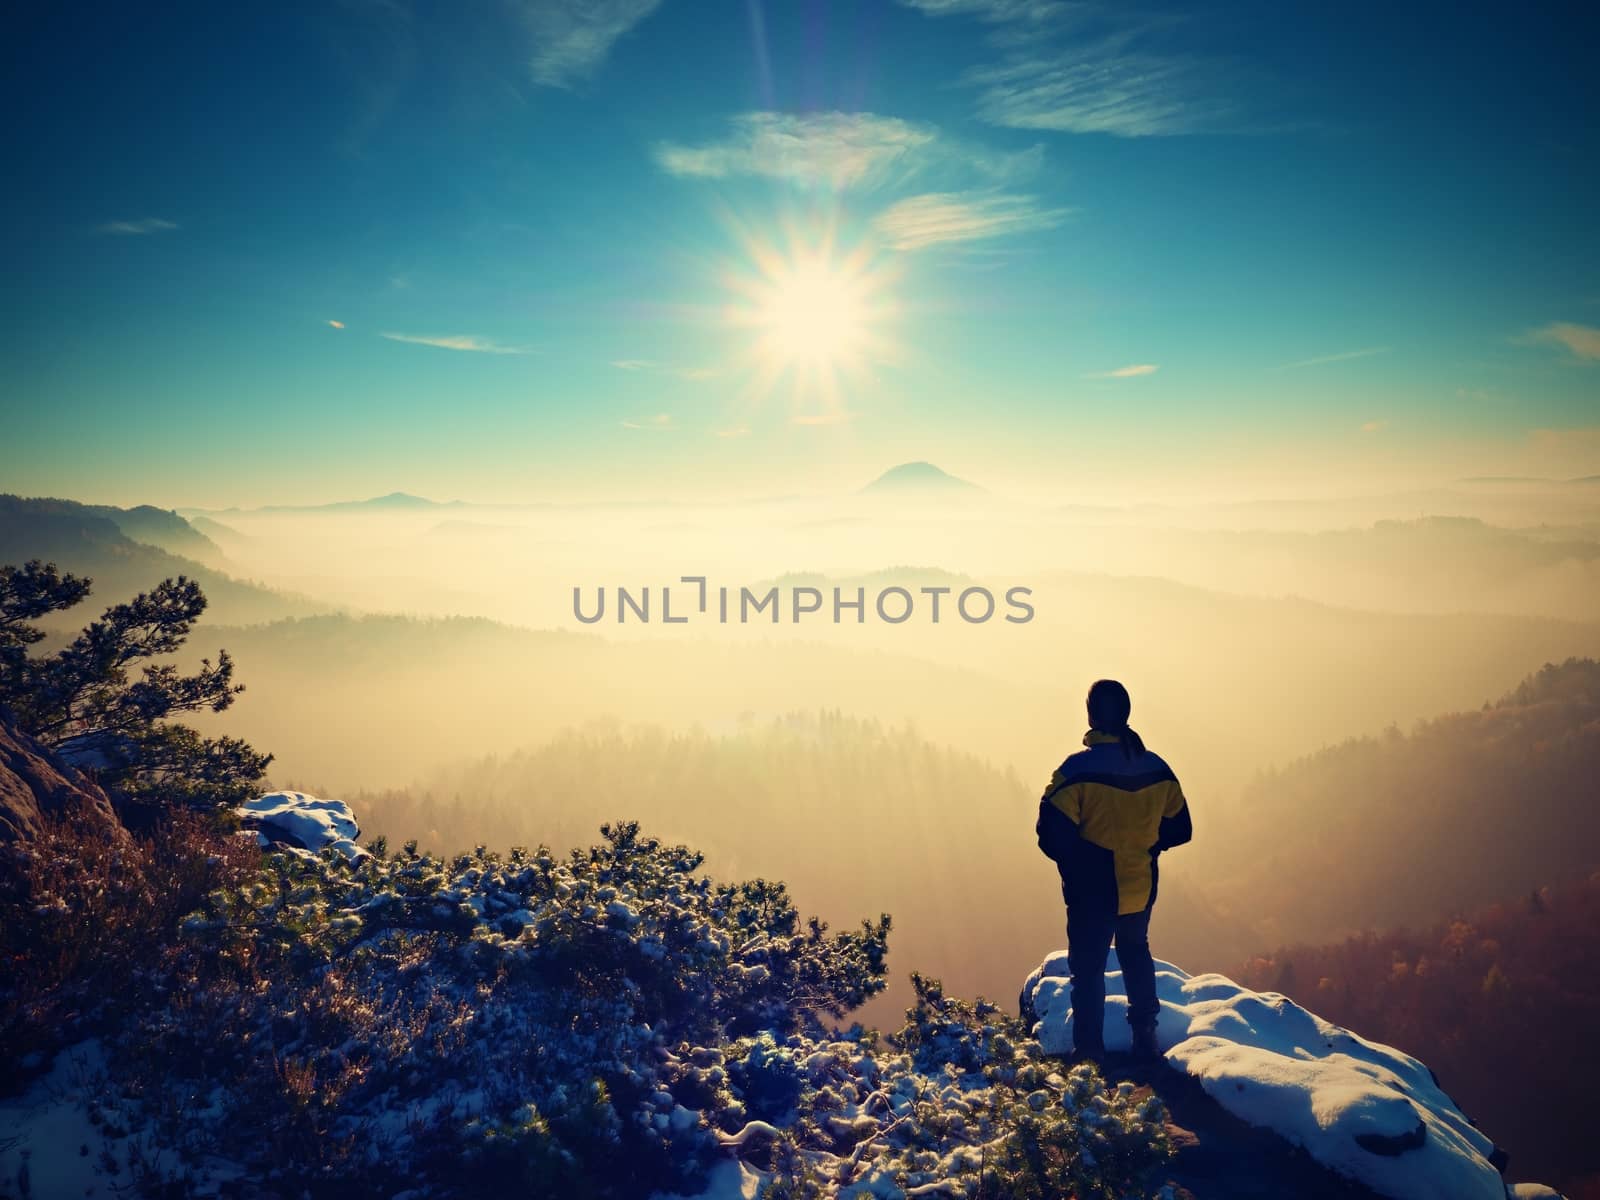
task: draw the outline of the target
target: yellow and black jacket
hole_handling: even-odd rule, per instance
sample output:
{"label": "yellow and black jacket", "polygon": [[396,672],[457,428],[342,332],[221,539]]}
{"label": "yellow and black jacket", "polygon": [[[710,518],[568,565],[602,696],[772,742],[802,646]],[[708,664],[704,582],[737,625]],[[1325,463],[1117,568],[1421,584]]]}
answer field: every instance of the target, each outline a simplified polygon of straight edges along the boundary
{"label": "yellow and black jacket", "polygon": [[1163,850],[1191,841],[1192,827],[1187,803],[1175,775],[1163,759],[1148,750],[1129,757],[1116,735],[1091,729],[1084,737],[1085,750],[1069,756],[1055,772],[1041,800],[1036,832],[1041,850],[1058,864],[1065,902],[1120,915],[1137,912],[1154,903],[1157,881],[1156,856]]}

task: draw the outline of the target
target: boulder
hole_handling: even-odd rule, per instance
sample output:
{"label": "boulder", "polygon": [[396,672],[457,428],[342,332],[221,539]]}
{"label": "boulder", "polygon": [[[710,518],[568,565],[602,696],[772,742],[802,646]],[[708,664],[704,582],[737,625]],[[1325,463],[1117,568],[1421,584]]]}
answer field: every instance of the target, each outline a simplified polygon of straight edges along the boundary
{"label": "boulder", "polygon": [[105,791],[17,727],[7,714],[0,710],[0,842],[32,839],[38,835],[44,818],[74,815],[83,817],[123,838],[126,834]]}
{"label": "boulder", "polygon": [[[1423,1063],[1395,1048],[1367,1040],[1304,1009],[1279,992],[1255,992],[1219,974],[1191,975],[1159,959],[1155,964],[1159,1011],[1156,1036],[1167,1067],[1188,1078],[1227,1113],[1251,1126],[1270,1131],[1326,1169],[1377,1194],[1401,1200],[1505,1200],[1508,1188],[1501,1174],[1504,1154],[1460,1111]],[[1064,951],[1049,956],[1026,980],[1021,997],[1024,1016],[1046,1053],[1067,1054],[1073,1046],[1070,965]],[[1131,1043],[1122,973],[1113,951],[1106,974],[1105,1045],[1110,1052],[1125,1052]]]}

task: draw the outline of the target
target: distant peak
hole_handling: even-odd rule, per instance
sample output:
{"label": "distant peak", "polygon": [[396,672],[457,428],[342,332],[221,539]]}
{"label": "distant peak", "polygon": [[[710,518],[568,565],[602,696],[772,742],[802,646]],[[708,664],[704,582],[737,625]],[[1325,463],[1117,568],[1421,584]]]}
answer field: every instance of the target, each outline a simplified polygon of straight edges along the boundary
{"label": "distant peak", "polygon": [[326,513],[371,510],[418,510],[460,505],[459,501],[441,502],[403,492],[396,491],[388,494],[367,499],[338,501],[320,504],[300,505],[268,505],[256,510],[222,510],[228,512],[237,511]]}
{"label": "distant peak", "polygon": [[435,506],[436,502],[426,498],[403,492],[397,491],[381,496],[372,498],[364,503],[376,506],[403,507],[430,507]]}
{"label": "distant peak", "polygon": [[886,471],[862,490],[866,492],[909,491],[978,491],[977,485],[949,474],[934,464],[922,460],[898,465]]}

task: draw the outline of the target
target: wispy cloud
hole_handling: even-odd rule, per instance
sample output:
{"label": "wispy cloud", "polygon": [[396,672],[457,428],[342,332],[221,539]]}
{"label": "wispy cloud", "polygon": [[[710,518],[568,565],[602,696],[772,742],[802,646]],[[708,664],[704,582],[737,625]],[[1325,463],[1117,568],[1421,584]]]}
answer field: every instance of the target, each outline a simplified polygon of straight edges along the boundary
{"label": "wispy cloud", "polygon": [[736,438],[748,436],[751,431],[747,425],[737,425],[713,430],[714,436],[720,438]]}
{"label": "wispy cloud", "polygon": [[719,373],[715,368],[704,366],[680,366],[662,363],[654,360],[625,359],[612,361],[610,365],[623,371],[657,373],[692,382],[702,381],[716,377]]}
{"label": "wispy cloud", "polygon": [[176,222],[160,218],[150,217],[141,219],[109,222],[96,227],[96,232],[102,234],[140,236],[173,231],[180,227]]}
{"label": "wispy cloud", "polygon": [[1113,38],[1094,47],[1065,49],[1052,56],[1018,58],[967,73],[966,81],[979,89],[978,116],[994,124],[1013,128],[1135,137],[1166,136],[1217,131],[1227,127],[1236,113],[1229,101],[1204,95],[1205,69],[1194,61],[1119,48]]}
{"label": "wispy cloud", "polygon": [[1359,428],[1362,433],[1373,434],[1387,429],[1389,425],[1389,421],[1385,419],[1374,419],[1363,423]]}
{"label": "wispy cloud", "polygon": [[331,319],[327,322],[328,326],[336,330],[344,330],[346,326],[344,322]]}
{"label": "wispy cloud", "polygon": [[1168,36],[1183,23],[1180,19],[1135,17],[1118,7],[1036,0],[901,0],[906,5],[935,17],[972,17],[991,27],[986,40],[1002,52],[997,63],[968,70],[961,81],[978,91],[978,116],[993,124],[1015,128],[1138,137],[1232,131],[1242,127],[1245,118],[1230,95],[1240,67],[1197,56]]}
{"label": "wispy cloud", "polygon": [[456,351],[504,355],[518,355],[530,353],[527,348],[502,345],[483,337],[472,335],[426,336],[386,332],[380,335],[385,339],[404,343],[429,346]]}
{"label": "wispy cloud", "polygon": [[770,112],[751,112],[733,118],[733,129],[725,139],[696,146],[661,143],[655,150],[656,161],[672,175],[715,178],[743,175],[757,175],[810,184],[826,184],[841,188],[859,185],[883,175],[915,151],[934,142],[937,135],[933,129],[896,118],[867,113],[832,112],[801,115]]}
{"label": "wispy cloud", "polygon": [[719,179],[736,176],[761,176],[803,185],[842,189],[900,183],[932,171],[959,171],[991,183],[1014,182],[1035,173],[1043,162],[1043,147],[1038,145],[1019,151],[998,151],[948,137],[935,127],[868,112],[834,112],[799,114],[759,111],[734,117],[727,137],[694,146],[663,141],[653,149],[657,164],[675,176]]}
{"label": "wispy cloud", "polygon": [[1070,5],[1062,0],[901,0],[902,4],[934,16],[955,15],[971,15],[983,20],[997,23],[1017,21],[1039,22],[1068,12]]}
{"label": "wispy cloud", "polygon": [[1600,361],[1600,328],[1561,322],[1557,322],[1534,331],[1530,336],[1532,340],[1562,345],[1575,357],[1586,362]]}
{"label": "wispy cloud", "polygon": [[1070,209],[1042,207],[1034,196],[973,193],[931,193],[906,198],[892,205],[874,220],[874,228],[897,250],[915,250],[942,243],[972,241],[1053,228],[1070,214]]}
{"label": "wispy cloud", "polygon": [[1372,347],[1324,355],[1280,365],[1274,370],[1287,370],[1305,368],[1363,358],[1388,353],[1389,347]]}
{"label": "wispy cloud", "polygon": [[1115,369],[1087,374],[1084,378],[1099,379],[1120,379],[1140,377],[1153,374],[1159,370],[1159,364],[1134,364]]}
{"label": "wispy cloud", "polygon": [[626,429],[642,431],[664,431],[674,427],[673,419],[669,413],[662,412],[650,416],[632,420],[626,419],[620,423]]}
{"label": "wispy cloud", "polygon": [[533,43],[530,70],[534,82],[549,87],[569,87],[591,74],[604,62],[614,44],[654,11],[661,0],[522,0],[516,5]]}

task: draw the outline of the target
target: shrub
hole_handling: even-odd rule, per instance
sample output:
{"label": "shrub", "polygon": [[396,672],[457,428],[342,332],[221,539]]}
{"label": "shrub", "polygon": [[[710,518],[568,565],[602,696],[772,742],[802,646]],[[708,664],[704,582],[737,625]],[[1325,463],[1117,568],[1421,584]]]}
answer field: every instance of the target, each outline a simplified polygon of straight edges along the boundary
{"label": "shrub", "polygon": [[46,817],[36,840],[0,845],[0,1032],[0,1060],[19,1062],[50,1051],[124,1011],[134,1001],[137,987],[160,971],[173,949],[179,918],[194,909],[214,889],[241,881],[258,868],[259,854],[206,817],[180,811],[142,835],[126,839],[83,817]]}
{"label": "shrub", "polygon": [[719,886],[699,873],[700,855],[621,825],[603,827],[603,843],[561,858],[544,849],[435,858],[411,847],[351,862],[329,852],[317,861],[279,853],[197,898],[141,1007],[113,1038],[107,1094],[122,1096],[115,1121],[144,1131],[170,1164],[228,1161],[274,1193],[378,1197],[417,1187],[436,1197],[485,1195],[506,1186],[533,1197],[643,1198],[658,1190],[695,1192],[711,1168],[734,1154],[773,1174],[773,1196],[801,1197],[938,1186],[947,1196],[1129,1195],[1165,1154],[1158,1102],[1106,1087],[1087,1067],[1064,1073],[994,1006],[949,1000],[934,982],[918,979],[918,1003],[894,1037],[823,1024],[884,987],[888,917],[837,934],[799,918],[782,884],[761,880]]}

